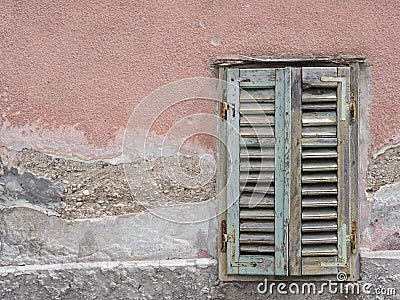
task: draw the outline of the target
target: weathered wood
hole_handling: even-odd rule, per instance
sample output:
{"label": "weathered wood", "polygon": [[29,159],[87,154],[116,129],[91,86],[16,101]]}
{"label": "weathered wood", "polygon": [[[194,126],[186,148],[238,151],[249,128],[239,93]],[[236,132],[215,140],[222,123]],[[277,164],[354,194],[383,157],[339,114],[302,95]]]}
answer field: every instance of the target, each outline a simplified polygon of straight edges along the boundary
{"label": "weathered wood", "polygon": [[240,136],[243,138],[273,138],[274,136],[274,130],[272,126],[265,126],[263,127],[242,127],[240,130]]}
{"label": "weathered wood", "polygon": [[257,89],[255,88],[250,89],[244,88],[242,87],[240,91],[240,101],[243,103],[248,103],[246,102],[252,103],[256,102],[257,103],[262,103],[267,102],[269,103],[274,102],[275,96],[275,92],[274,88],[268,88],[270,89],[262,88]]}
{"label": "weathered wood", "polygon": [[[232,266],[232,261],[239,261],[239,200],[240,193],[239,188],[239,116],[232,109],[228,109],[227,116],[227,147],[228,151],[227,160],[227,169],[230,177],[227,183],[227,234],[236,238],[233,242],[228,243],[227,250],[227,261],[228,273],[233,274],[239,274],[239,269]],[[230,107],[239,107],[239,86],[237,80],[239,76],[239,69],[229,69],[227,73],[227,102]]]}
{"label": "weathered wood", "polygon": [[[342,116],[338,122],[338,209],[338,233],[342,230],[346,230],[345,235],[339,235],[340,239],[338,241],[338,257],[339,261],[347,261],[349,258],[347,254],[349,249],[347,245],[347,236],[349,233],[347,232],[349,216],[349,209],[350,201],[349,197],[350,189],[349,185],[350,181],[349,140],[350,113],[347,105],[342,105],[338,105],[338,116]],[[342,84],[338,87],[338,99],[342,99],[347,104],[350,102],[350,68],[338,68],[338,76],[345,78],[346,85]],[[347,273],[349,273],[349,267],[341,267],[340,271]]]}
{"label": "weathered wood", "polygon": [[274,223],[272,222],[264,222],[266,221],[260,222],[256,222],[252,220],[250,221],[246,221],[245,219],[240,225],[240,230],[244,232],[274,232]]}
{"label": "weathered wood", "polygon": [[275,170],[274,161],[273,159],[257,159],[241,158],[240,163],[240,170],[243,171],[249,172],[250,171],[269,171],[273,172]]}
{"label": "weathered wood", "polygon": [[321,208],[315,209],[307,208],[303,208],[302,213],[302,219],[305,220],[312,220],[331,219],[337,219],[337,210],[334,208]]}
{"label": "weathered wood", "polygon": [[332,125],[336,126],[337,125],[336,121],[336,112],[334,111],[329,111],[325,112],[307,112],[302,114],[302,122],[303,126],[327,126]]}
{"label": "weathered wood", "polygon": [[247,208],[244,208],[240,210],[240,218],[243,219],[261,220],[266,219],[274,219],[274,211],[271,209],[248,208]]}
{"label": "weathered wood", "polygon": [[337,156],[337,151],[336,149],[332,149],[326,148],[324,149],[303,149],[302,154],[302,158],[306,159],[319,158],[336,158]]}
{"label": "weathered wood", "polygon": [[337,182],[338,178],[337,177],[337,173],[335,172],[325,172],[327,173],[321,172],[317,172],[313,173],[304,173],[302,176],[302,183],[318,183],[333,182]]}
{"label": "weathered wood", "polygon": [[328,244],[326,245],[304,245],[302,249],[302,256],[306,257],[307,256],[315,257],[316,256],[336,256],[338,252],[337,247],[336,245]]}
{"label": "weathered wood", "polygon": [[[358,133],[359,131],[360,121],[367,122],[367,118],[359,118],[361,112],[360,105],[367,106],[368,104],[368,92],[365,90],[362,91],[364,103],[359,103],[359,91],[362,86],[367,85],[367,81],[365,78],[360,81],[360,68],[358,63],[351,64],[350,83],[350,93],[351,97],[350,101],[355,103],[355,115],[353,115],[350,123],[349,138],[350,155],[349,160],[351,163],[349,173],[350,178],[349,182],[350,188],[349,194],[350,204],[349,216],[351,231],[355,239],[351,243],[351,251],[349,257],[349,264],[350,268],[349,280],[358,280],[359,276],[359,242],[360,238],[359,221],[359,184],[358,179],[360,162],[363,155],[359,154],[365,151],[365,158],[369,147],[360,147]],[[363,193],[365,189],[361,187],[362,193]],[[362,113],[362,116],[366,116],[367,114]]]}
{"label": "weathered wood", "polygon": [[262,254],[269,253],[273,253],[275,248],[274,245],[249,245],[243,244],[245,245],[241,245],[240,251],[245,253],[247,252],[251,253]]}
{"label": "weathered wood", "polygon": [[338,169],[338,164],[336,160],[330,159],[311,159],[307,160],[304,160],[302,166],[302,170],[307,172],[308,171],[320,171],[324,172],[329,171],[334,171]]}
{"label": "weathered wood", "polygon": [[287,258],[285,244],[285,233],[284,214],[286,198],[285,197],[285,148],[286,126],[287,126],[285,116],[285,102],[288,101],[285,87],[286,83],[285,79],[286,71],[285,69],[276,69],[275,104],[275,136],[276,140],[275,149],[275,196],[275,275],[286,275],[286,262]]}
{"label": "weathered wood", "polygon": [[333,183],[321,183],[319,184],[303,184],[302,189],[302,195],[322,195],[320,194],[329,195],[334,195],[338,193],[337,183],[331,184]]}
{"label": "weathered wood", "polygon": [[313,88],[311,89],[303,90],[302,95],[302,100],[303,104],[313,104],[314,102],[319,103],[328,102],[332,103],[333,101],[336,105],[337,99],[337,97],[336,90],[331,88],[319,89],[321,88]]}
{"label": "weathered wood", "polygon": [[240,87],[245,88],[271,88],[275,86],[275,69],[240,69]]}
{"label": "weathered wood", "polygon": [[337,196],[325,195],[317,195],[315,196],[303,196],[302,199],[302,207],[327,207],[331,206],[332,207],[336,207],[337,205]]}
{"label": "weathered wood", "polygon": [[303,257],[302,264],[302,275],[320,275],[337,274],[338,272],[338,268],[336,267],[323,267],[321,266],[321,262],[326,263],[337,263],[337,256],[333,256],[331,257],[327,256],[325,257]]}
{"label": "weathered wood", "polygon": [[303,67],[302,70],[302,80],[303,88],[306,89],[312,87],[321,87],[325,88],[330,87],[337,87],[337,83],[333,82],[322,82],[321,79],[322,76],[337,76],[337,68],[335,67],[325,67],[327,68],[319,67]]}
{"label": "weathered wood", "polygon": [[240,191],[242,192],[259,193],[263,195],[266,194],[274,194],[275,191],[274,186],[268,183],[260,183],[256,185],[254,183],[253,185],[249,184],[242,184],[241,182],[240,187]]}
{"label": "weathered wood", "polygon": [[252,158],[256,159],[257,158],[261,159],[262,158],[265,160],[269,159],[273,159],[275,155],[274,150],[273,148],[241,148],[240,151],[240,155],[241,159],[246,159]]}
{"label": "weathered wood", "polygon": [[242,115],[240,118],[240,126],[269,126],[273,127],[274,125],[274,116],[268,115]]}
{"label": "weathered wood", "polygon": [[240,174],[240,182],[272,182],[274,179],[274,172],[255,172],[241,171]]}
{"label": "weathered wood", "polygon": [[240,206],[246,208],[246,207],[251,208],[255,208],[253,207],[260,208],[274,208],[274,196],[269,194],[265,195],[261,194],[242,194],[240,198]]}
{"label": "weathered wood", "polygon": [[290,215],[288,229],[288,239],[289,243],[288,248],[288,274],[292,276],[297,276],[301,275],[301,212],[302,208],[301,203],[301,135],[302,130],[301,117],[302,106],[301,105],[302,98],[301,83],[301,68],[293,68],[291,72],[292,79],[291,82],[291,107],[290,111],[291,117],[291,136],[290,145],[291,149],[290,156],[290,205],[289,203]]}
{"label": "weathered wood", "polygon": [[319,222],[313,221],[306,221],[302,223],[302,232],[319,232],[330,231],[334,231],[336,232],[338,228],[336,220],[332,221],[317,221]]}
{"label": "weathered wood", "polygon": [[273,103],[260,103],[255,101],[253,102],[242,102],[241,100],[240,109],[240,113],[243,115],[251,115],[253,114],[257,115],[261,115],[274,114],[275,106]]}
{"label": "weathered wood", "polygon": [[261,233],[263,234],[253,233],[252,234],[246,233],[242,233],[240,239],[240,243],[245,244],[273,244],[274,242],[274,236],[273,234],[269,234]]}
{"label": "weathered wood", "polygon": [[337,138],[302,138],[302,146],[305,147],[332,147],[337,145]]}
{"label": "weathered wood", "polygon": [[324,126],[320,127],[304,127],[302,131],[302,136],[305,137],[310,137],[314,138],[319,137],[336,137],[337,132],[336,127],[337,126]]}
{"label": "weathered wood", "polygon": [[336,244],[338,240],[336,232],[321,232],[317,233],[303,233],[302,238],[302,243],[305,244]]}
{"label": "weathered wood", "polygon": [[[240,146],[243,147],[251,147],[249,148],[257,147],[255,148],[262,147],[269,147],[270,150],[274,152],[275,143],[275,139],[273,138],[241,138],[240,141]],[[273,153],[273,155],[272,157],[276,156]]]}
{"label": "weathered wood", "polygon": [[309,111],[311,110],[316,111],[323,111],[332,110],[336,110],[336,103],[332,102],[328,103],[312,102],[310,103],[304,102],[302,106],[303,112],[304,110]]}

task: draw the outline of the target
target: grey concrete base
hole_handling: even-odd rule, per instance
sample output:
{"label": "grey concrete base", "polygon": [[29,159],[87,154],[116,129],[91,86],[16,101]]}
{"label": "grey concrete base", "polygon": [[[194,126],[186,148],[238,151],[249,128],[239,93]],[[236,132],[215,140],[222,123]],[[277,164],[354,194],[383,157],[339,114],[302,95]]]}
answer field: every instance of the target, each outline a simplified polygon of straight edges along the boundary
{"label": "grey concrete base", "polygon": [[[335,293],[331,294],[327,292],[321,295],[284,295],[277,292],[273,295],[268,293],[260,294],[257,289],[260,282],[242,282],[223,283],[218,280],[217,262],[213,259],[174,260],[156,261],[128,262],[73,263],[67,264],[41,265],[5,267],[0,267],[0,299],[322,299],[386,299],[400,299],[400,253],[396,250],[386,252],[366,253],[362,255],[362,280],[359,285],[369,284],[368,290],[371,294],[360,293],[360,295]],[[383,288],[388,289],[395,289],[397,295],[377,295],[376,291]]]}

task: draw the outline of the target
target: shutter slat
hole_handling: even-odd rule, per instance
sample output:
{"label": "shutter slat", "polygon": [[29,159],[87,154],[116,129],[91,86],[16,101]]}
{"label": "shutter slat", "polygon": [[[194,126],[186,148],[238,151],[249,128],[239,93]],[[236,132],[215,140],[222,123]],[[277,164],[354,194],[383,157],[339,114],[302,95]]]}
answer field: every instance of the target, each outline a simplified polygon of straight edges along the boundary
{"label": "shutter slat", "polygon": [[302,183],[316,183],[333,182],[337,182],[338,178],[337,177],[337,173],[331,172],[321,173],[323,172],[317,172],[313,173],[309,172],[302,175]]}
{"label": "shutter slat", "polygon": [[304,184],[302,188],[302,195],[336,195],[338,191],[337,185],[335,184],[326,183],[322,184]]}
{"label": "shutter slat", "polygon": [[337,210],[334,208],[320,208],[318,209],[304,208],[302,212],[302,219],[305,220],[320,220],[333,219],[337,219]]}
{"label": "shutter slat", "polygon": [[338,154],[336,149],[332,149],[326,148],[328,149],[303,149],[302,156],[302,158],[336,158]]}
{"label": "shutter slat", "polygon": [[274,126],[274,116],[268,115],[264,115],[258,116],[260,115],[242,115],[240,118],[240,125],[243,126]]}
{"label": "shutter slat", "polygon": [[240,250],[242,252],[247,253],[245,252],[259,254],[272,253],[276,250],[275,249],[274,245],[253,245],[243,244],[245,245],[241,245]]}
{"label": "shutter slat", "polygon": [[252,207],[263,208],[273,208],[274,206],[274,200],[275,200],[273,195],[253,194],[242,194],[240,197],[240,206],[243,207],[247,207],[254,208]]}
{"label": "shutter slat", "polygon": [[338,254],[337,246],[327,244],[329,245],[304,245],[302,249],[302,256],[334,256]]}
{"label": "shutter slat", "polygon": [[248,115],[256,114],[254,115],[263,114],[261,115],[268,114],[273,114],[275,109],[275,105],[272,103],[261,103],[254,101],[252,102],[241,102],[240,107],[240,113],[244,115]]}
{"label": "shutter slat", "polygon": [[240,72],[240,87],[247,88],[271,88],[275,86],[275,69],[241,69]]}
{"label": "shutter slat", "polygon": [[270,148],[269,150],[274,152],[275,140],[274,138],[241,138],[240,141],[240,146],[243,147],[251,147],[249,148],[257,147],[255,148],[263,147]]}
{"label": "shutter slat", "polygon": [[337,170],[338,165],[336,160],[322,159],[317,159],[315,160],[304,160],[302,168],[302,170],[307,172],[308,171],[333,171]]}
{"label": "shutter slat", "polygon": [[274,160],[269,158],[266,158],[262,157],[261,159],[241,158],[240,163],[240,170],[243,171],[274,171]]}
{"label": "shutter slat", "polygon": [[336,112],[332,112],[328,111],[329,112],[311,112],[303,113],[302,116],[302,122],[303,126],[321,126],[332,125],[336,125]]}
{"label": "shutter slat", "polygon": [[304,137],[336,137],[337,133],[336,126],[325,126],[321,127],[307,127],[303,128],[302,135]]}
{"label": "shutter slat", "polygon": [[329,267],[321,266],[321,262],[328,264],[334,264],[338,262],[337,256],[315,256],[311,257],[303,257],[302,262],[302,275],[322,275],[337,274],[338,272],[338,268],[336,267]]}
{"label": "shutter slat", "polygon": [[243,219],[252,219],[257,220],[270,219],[274,219],[274,211],[271,209],[248,208],[247,208],[242,208],[240,211],[240,218]]}
{"label": "shutter slat", "polygon": [[303,111],[306,110],[306,111],[310,110],[317,111],[332,110],[336,110],[336,103],[330,102],[326,103],[314,102],[309,102],[311,103],[304,102],[302,106]]}
{"label": "shutter slat", "polygon": [[251,158],[256,159],[254,158],[263,159],[261,158],[268,159],[272,159],[275,157],[275,153],[273,148],[241,148],[240,151],[240,158],[243,159],[249,159]]}
{"label": "shutter slat", "polygon": [[302,138],[302,146],[305,147],[330,147],[337,146],[337,138]]}
{"label": "shutter slat", "polygon": [[335,82],[324,82],[320,80],[322,76],[337,76],[337,68],[335,67],[324,67],[326,68],[318,67],[303,67],[302,70],[302,83],[303,89],[307,89],[313,87],[321,87],[325,88],[330,87],[337,87],[337,83]]}
{"label": "shutter slat", "polygon": [[275,95],[275,91],[274,89],[256,88],[249,89],[243,88],[243,84],[241,89],[240,92],[240,102],[243,103],[270,103],[274,102]]}
{"label": "shutter slat", "polygon": [[319,102],[317,103],[324,102],[337,102],[337,97],[336,90],[332,89],[322,89],[312,88],[314,89],[304,90],[302,93],[302,100],[303,104],[306,103]]}
{"label": "shutter slat", "polygon": [[262,234],[254,233],[250,234],[248,233],[244,233],[240,235],[240,243],[245,244],[266,244],[273,245],[274,243],[274,236],[273,234],[269,234],[261,233]]}
{"label": "shutter slat", "polygon": [[336,207],[337,205],[337,197],[335,196],[319,195],[315,195],[317,196],[303,196],[302,199],[302,207],[323,207],[327,206],[332,207]]}
{"label": "shutter slat", "polygon": [[243,232],[249,232],[247,231],[254,232],[274,232],[274,223],[272,222],[260,222],[250,221],[244,220],[240,226],[240,230]]}
{"label": "shutter slat", "polygon": [[323,233],[303,233],[302,238],[302,243],[305,244],[333,244],[337,243],[338,239],[337,238],[336,232],[327,232]]}
{"label": "shutter slat", "polygon": [[243,138],[247,138],[251,137],[256,138],[254,137],[264,138],[262,137],[269,138],[273,138],[274,136],[274,131],[273,127],[269,126],[265,126],[267,127],[253,127],[255,128],[247,127],[242,127],[240,130],[240,136]]}
{"label": "shutter slat", "polygon": [[240,183],[240,191],[243,192],[257,193],[264,194],[274,194],[274,189],[273,185],[268,184],[264,183],[260,183],[256,185],[254,184],[246,184]]}
{"label": "shutter slat", "polygon": [[331,231],[336,231],[338,227],[336,221],[304,221],[306,222],[302,222],[302,232],[312,232]]}
{"label": "shutter slat", "polygon": [[274,172],[240,172],[240,182],[270,182],[274,180]]}

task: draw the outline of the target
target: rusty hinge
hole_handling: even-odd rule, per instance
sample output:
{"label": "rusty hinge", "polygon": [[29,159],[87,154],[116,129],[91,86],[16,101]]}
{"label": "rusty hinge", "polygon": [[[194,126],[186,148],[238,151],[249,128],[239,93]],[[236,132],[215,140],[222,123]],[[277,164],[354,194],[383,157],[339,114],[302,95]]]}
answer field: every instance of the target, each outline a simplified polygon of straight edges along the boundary
{"label": "rusty hinge", "polygon": [[356,98],[356,94],[354,90],[352,91],[351,92],[351,102],[349,106],[349,109],[351,113],[351,118],[352,122],[354,122],[356,121],[357,113]]}
{"label": "rusty hinge", "polygon": [[226,120],[227,120],[227,113],[228,107],[228,103],[224,102],[222,102],[221,113],[221,117]]}
{"label": "rusty hinge", "polygon": [[356,221],[352,221],[351,229],[351,233],[348,237],[348,242],[350,242],[351,250],[353,254],[356,253],[357,249],[357,223]]}
{"label": "rusty hinge", "polygon": [[221,225],[221,252],[225,253],[226,252],[227,242],[227,234],[226,221],[224,220],[222,220]]}
{"label": "rusty hinge", "polygon": [[226,102],[222,102],[221,113],[221,117],[226,120],[227,120],[227,115],[228,109],[232,109],[232,116],[234,119],[236,111],[235,110],[235,105],[233,104],[229,104]]}

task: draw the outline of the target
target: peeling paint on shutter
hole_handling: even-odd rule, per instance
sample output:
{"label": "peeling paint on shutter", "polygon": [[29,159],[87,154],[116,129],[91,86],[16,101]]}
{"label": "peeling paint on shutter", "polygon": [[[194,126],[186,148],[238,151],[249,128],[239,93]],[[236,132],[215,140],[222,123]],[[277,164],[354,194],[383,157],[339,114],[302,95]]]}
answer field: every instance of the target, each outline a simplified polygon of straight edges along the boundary
{"label": "peeling paint on shutter", "polygon": [[227,185],[228,203],[227,234],[231,241],[228,245],[227,252],[228,274],[246,274],[273,275],[275,271],[275,262],[276,252],[275,241],[276,237],[275,212],[275,117],[275,99],[276,89],[282,89],[283,81],[276,87],[276,69],[230,69],[227,74],[228,126],[227,146],[229,150],[228,169],[229,180]]}
{"label": "peeling paint on shutter", "polygon": [[[349,90],[336,81],[336,78],[343,79],[349,82],[349,68],[340,68],[339,73],[336,67],[328,68],[302,68],[302,154],[301,163],[302,231],[301,235],[302,275],[317,275],[336,274],[342,270],[347,260],[347,254],[342,251],[342,245],[346,246],[347,231],[344,210],[349,201],[348,196],[348,177],[345,170],[349,168],[348,161],[348,118],[339,121],[340,114],[348,115],[340,110],[345,106],[341,101],[349,99]],[[320,81],[324,78],[334,78],[329,81]],[[341,92],[346,94],[341,98]]]}
{"label": "peeling paint on shutter", "polygon": [[356,136],[356,128],[350,124],[354,119],[350,114],[351,94],[354,84],[350,67],[287,67],[285,68],[251,69],[232,68],[227,71],[227,131],[226,139],[228,152],[227,165],[227,221],[225,238],[226,246],[227,273],[233,275],[288,276],[292,278],[319,275],[333,275],[344,272],[354,278],[354,263],[356,231],[355,211],[356,179],[354,152],[351,148],[358,143],[349,140],[351,132]]}

